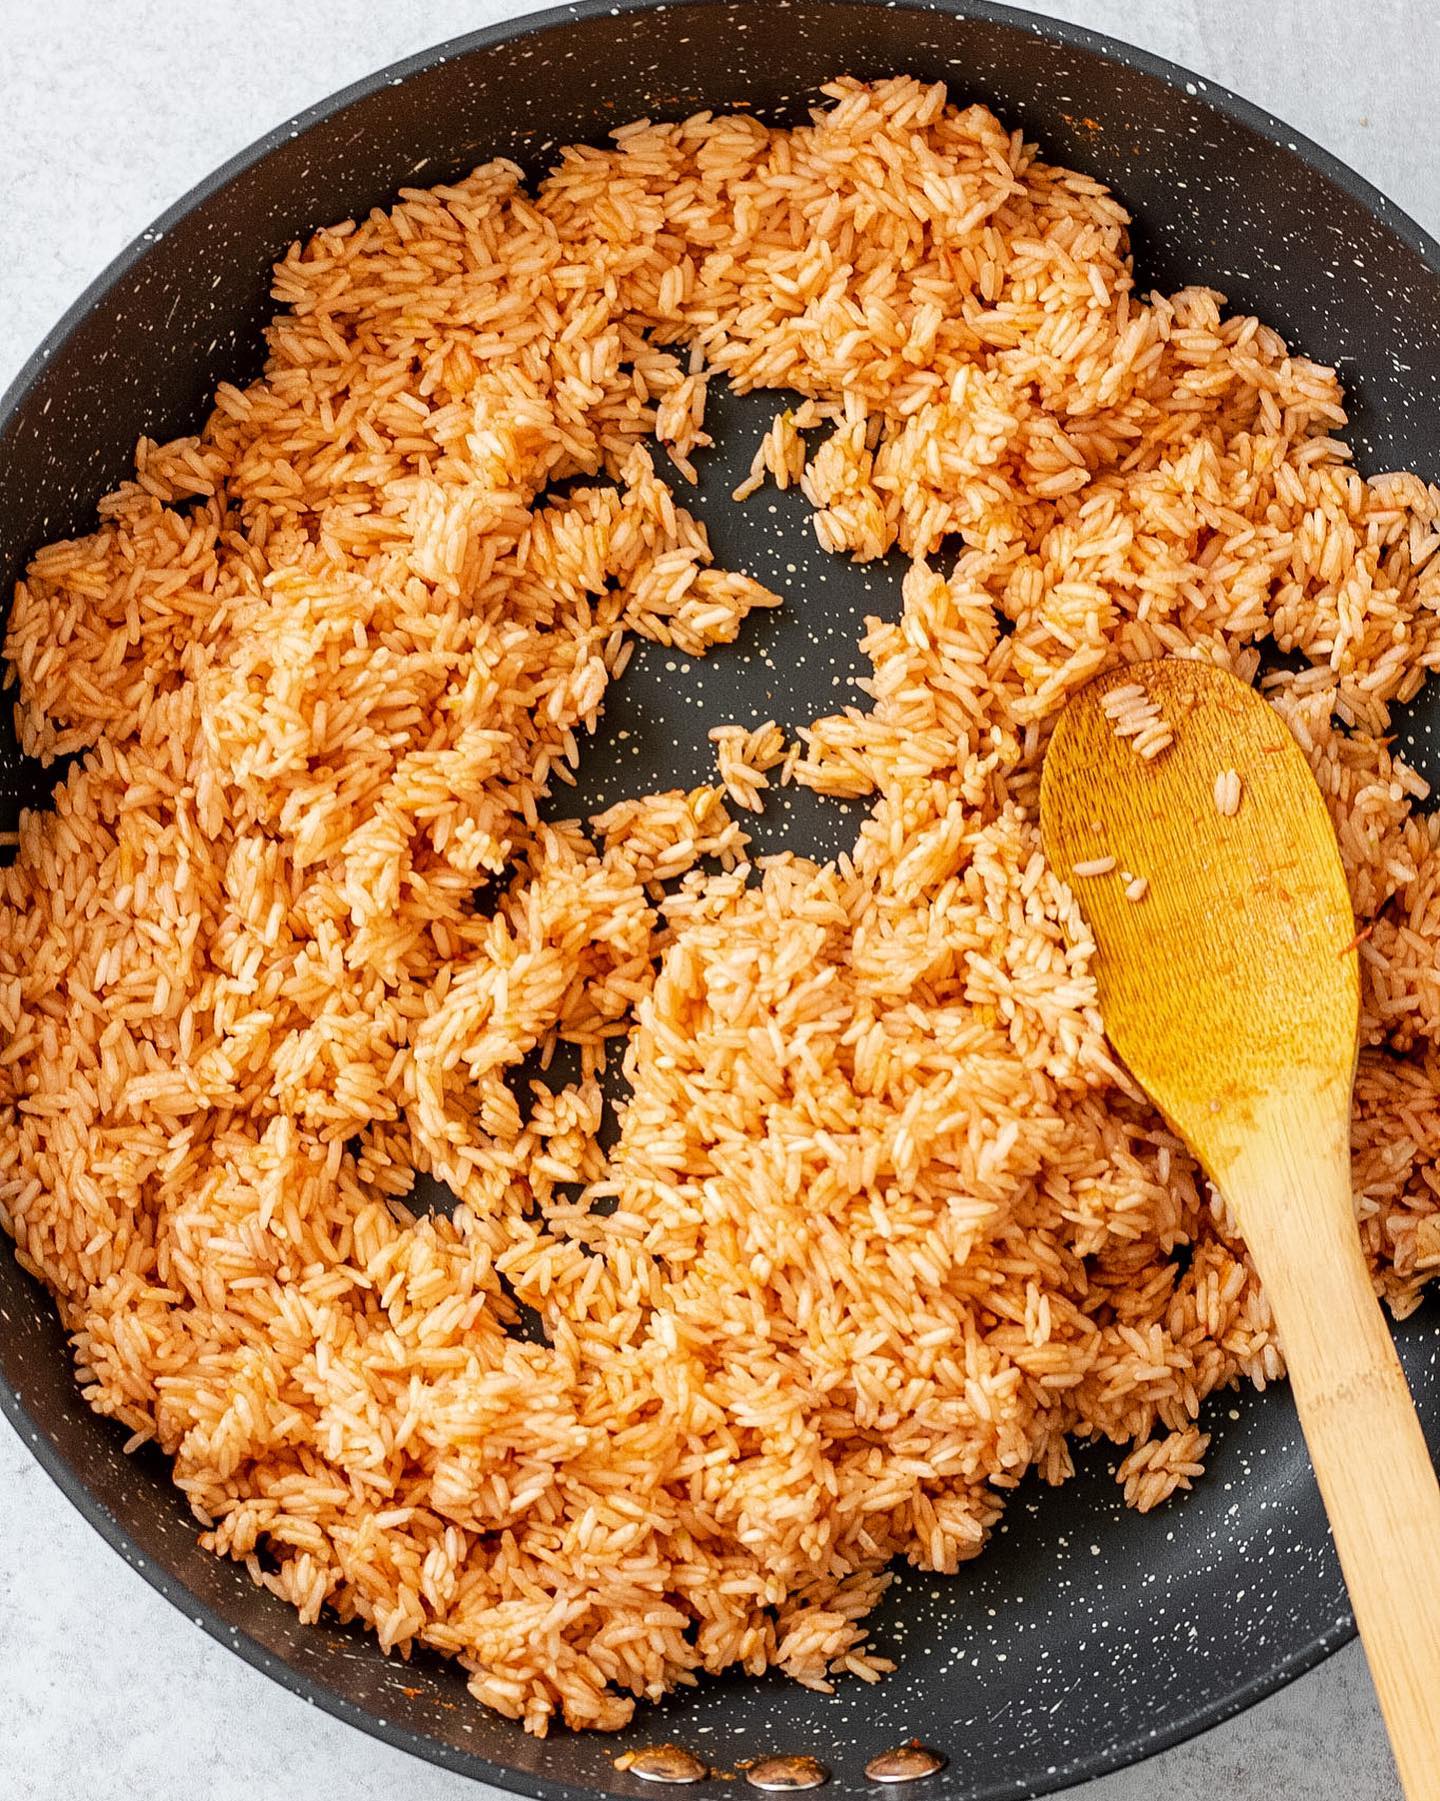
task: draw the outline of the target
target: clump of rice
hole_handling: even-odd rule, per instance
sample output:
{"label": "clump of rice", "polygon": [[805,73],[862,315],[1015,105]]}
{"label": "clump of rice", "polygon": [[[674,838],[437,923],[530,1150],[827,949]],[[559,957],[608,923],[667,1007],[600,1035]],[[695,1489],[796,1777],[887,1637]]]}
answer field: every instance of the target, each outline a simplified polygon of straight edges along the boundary
{"label": "clump of rice", "polygon": [[1118,738],[1130,741],[1133,749],[1146,760],[1152,760],[1173,744],[1173,734],[1157,701],[1140,682],[1112,686],[1101,698],[1101,707]]}
{"label": "clump of rice", "polygon": [[[1353,1139],[1357,1212],[1378,1285],[1400,1313],[1440,1261],[1440,836],[1386,730],[1440,651],[1440,497],[1411,474],[1363,478],[1349,462],[1338,381],[1207,290],[1137,294],[1121,205],[940,86],[837,81],[811,124],[779,132],[739,115],[627,126],[608,148],[567,151],[532,195],[504,162],[318,234],[279,262],[263,377],[222,389],[198,437],[137,447],[135,477],[103,501],[93,533],[40,550],[15,594],[7,641],[27,750],[75,760],[0,877],[0,1213],[22,1260],[56,1295],[89,1403],[165,1453],[210,1545],[301,1611],[363,1622],[388,1652],[425,1646],[461,1660],[479,1700],[526,1723],[607,1727],[699,1671],[777,1666],[807,1684],[883,1669],[864,1628],[894,1559],[945,1572],[978,1554],[1021,1477],[1067,1478],[1072,1434],[1114,1442],[1131,1502],[1153,1507],[1200,1472],[1206,1395],[1284,1374],[1267,1303],[1224,1208],[1109,1054],[1071,888],[1044,863],[1035,822],[1040,756],[1058,707],[1099,670],[1184,651],[1253,678],[1266,638],[1300,667],[1268,685],[1330,803],[1361,929],[1365,993]],[[897,616],[867,622],[868,703],[801,726],[793,779],[868,807],[850,856],[750,864],[725,794],[750,804],[773,746],[721,742],[723,784],[624,800],[594,821],[542,822],[539,803],[573,768],[638,635],[700,655],[776,597],[714,558],[646,447],[657,436],[687,471],[714,380],[800,391],[824,435],[804,450],[779,426],[760,471],[802,485],[835,552],[911,557]],[[416,1169],[451,1185],[454,1216],[410,1209]],[[619,1058],[631,1097],[610,1121],[599,1076]],[[517,1329],[517,1301],[540,1317],[543,1343]]]}
{"label": "clump of rice", "polygon": [[712,728],[708,736],[716,748],[717,763],[722,782],[731,801],[746,810],[759,813],[763,808],[761,793],[770,786],[767,772],[783,762],[788,754],[784,734],[773,720],[747,731],[741,726],[723,726]]}
{"label": "clump of rice", "polygon": [[1180,1490],[1188,1490],[1203,1471],[1203,1460],[1209,1444],[1209,1435],[1192,1428],[1186,1428],[1140,1444],[1120,1464],[1116,1477],[1123,1486],[1126,1503],[1143,1513],[1152,1510]]}
{"label": "clump of rice", "polygon": [[1213,799],[1216,810],[1223,817],[1233,817],[1238,813],[1243,797],[1243,782],[1238,772],[1231,767],[1217,773],[1213,787]]}
{"label": "clump of rice", "polygon": [[732,493],[732,499],[743,502],[764,484],[768,473],[780,491],[803,484],[807,451],[801,433],[837,416],[836,407],[813,400],[806,400],[799,408],[785,410],[778,414],[756,452],[746,478]]}

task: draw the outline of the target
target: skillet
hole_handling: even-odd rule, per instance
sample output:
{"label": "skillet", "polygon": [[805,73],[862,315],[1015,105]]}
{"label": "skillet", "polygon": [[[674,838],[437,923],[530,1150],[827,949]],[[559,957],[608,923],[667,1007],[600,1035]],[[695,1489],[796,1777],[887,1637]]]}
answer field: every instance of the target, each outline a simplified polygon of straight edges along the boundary
{"label": "skillet", "polygon": [[[1275,326],[1309,356],[1342,365],[1359,465],[1440,474],[1440,247],[1349,170],[1259,110],[1159,59],[1079,29],[969,0],[882,6],[867,0],[690,0],[664,5],[580,0],[397,63],[284,125],[209,178],[138,239],[68,312],[0,403],[0,580],[4,593],[38,544],[89,527],[96,498],[124,474],[138,432],[162,438],[196,427],[216,382],[257,372],[271,260],[308,230],[504,154],[538,174],[559,144],[598,138],[624,120],[742,104],[774,123],[800,119],[830,75],[910,72],[990,105],[1057,160],[1105,179],[1135,215],[1133,242],[1142,287],[1207,283]],[[863,1768],[874,1754],[917,1736],[949,1759],[920,1792],[966,1801],[1044,1793],[1150,1754],[1239,1710],[1318,1662],[1354,1630],[1287,1392],[1216,1396],[1202,1424],[1214,1434],[1206,1476],[1193,1494],[1144,1518],[1120,1507],[1108,1447],[1078,1451],[1079,1476],[1058,1493],[1022,1488],[985,1556],[948,1581],[905,1573],[876,1615],[874,1640],[900,1667],[875,1690],[847,1682],[828,1698],[775,1677],[718,1679],[639,1714],[622,1735],[531,1738],[470,1700],[460,1671],[437,1660],[387,1661],[360,1631],[312,1626],[195,1545],[195,1526],[156,1455],[122,1456],[123,1430],[90,1414],[79,1398],[54,1310],[8,1254],[0,1254],[0,1404],[71,1501],[160,1591],[249,1661],[336,1715],[438,1764],[545,1801],[652,1793],[615,1756],[672,1737],[721,1766],[779,1751],[822,1758],[836,1794],[876,1793]],[[695,664],[642,642],[563,809],[588,812],[624,795],[704,779],[712,766],[705,728],[720,717],[807,723],[859,669],[859,620],[899,605],[895,563],[855,567],[817,552],[803,499],[773,492],[742,510],[727,502],[777,398],[714,393],[706,420],[720,443],[702,459],[698,500],[721,566],[745,569],[786,597],[783,611],[752,616],[740,645]],[[791,790],[791,806],[761,828],[759,848],[832,852],[854,833],[844,809]],[[1398,1330],[1432,1443],[1440,1445],[1440,1386],[1429,1376],[1440,1338],[1432,1304]],[[55,777],[21,758],[6,721],[0,728],[0,829],[47,795]],[[1435,700],[1423,694],[1401,732],[1423,774],[1440,773],[1427,745]]]}

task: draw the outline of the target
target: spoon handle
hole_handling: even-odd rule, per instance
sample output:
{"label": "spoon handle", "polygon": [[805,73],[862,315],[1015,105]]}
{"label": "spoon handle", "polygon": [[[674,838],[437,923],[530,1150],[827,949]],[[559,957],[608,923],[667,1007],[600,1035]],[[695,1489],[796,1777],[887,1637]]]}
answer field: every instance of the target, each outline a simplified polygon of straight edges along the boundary
{"label": "spoon handle", "polygon": [[1359,1243],[1350,1184],[1348,1091],[1275,1097],[1247,1142],[1214,1175],[1239,1221],[1274,1315],[1298,1411],[1407,1801],[1440,1801],[1440,1484]]}

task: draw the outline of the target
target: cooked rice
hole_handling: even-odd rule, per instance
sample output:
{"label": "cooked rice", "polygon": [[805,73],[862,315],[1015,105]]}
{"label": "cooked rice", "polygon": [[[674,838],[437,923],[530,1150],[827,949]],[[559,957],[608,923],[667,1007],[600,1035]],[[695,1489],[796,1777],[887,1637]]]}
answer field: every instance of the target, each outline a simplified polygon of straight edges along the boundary
{"label": "cooked rice", "polygon": [[1217,774],[1213,788],[1213,799],[1216,810],[1222,817],[1233,817],[1238,813],[1243,796],[1243,783],[1239,773],[1233,769],[1226,769]]}
{"label": "cooked rice", "polygon": [[763,811],[762,791],[770,787],[767,771],[784,762],[788,754],[783,732],[775,722],[768,721],[750,731],[738,726],[723,726],[710,729],[709,738],[716,745],[717,763],[722,782],[731,801],[749,811]]}
{"label": "cooked rice", "polygon": [[1203,1471],[1203,1459],[1209,1444],[1209,1435],[1192,1428],[1175,1431],[1137,1446],[1120,1464],[1116,1476],[1123,1486],[1126,1503],[1144,1514],[1170,1498],[1177,1490],[1188,1490]]}
{"label": "cooked rice", "polygon": [[[553,1717],[604,1728],[702,1669],[876,1674],[864,1624],[895,1557],[942,1572],[977,1554],[1024,1472],[1065,1480],[1071,1434],[1115,1442],[1128,1499],[1151,1507],[1200,1472],[1206,1395],[1283,1374],[1268,1307],[1226,1212],[1107,1051],[1074,896],[1042,859],[1035,818],[1040,760],[1057,708],[1098,670],[1178,651],[1253,677],[1266,638],[1303,667],[1268,684],[1328,796],[1360,921],[1366,996],[1353,1137],[1356,1208],[1379,1287],[1402,1314],[1440,1258],[1440,854],[1422,783],[1389,748],[1388,717],[1436,661],[1438,495],[1410,474],[1365,479],[1350,466],[1338,380],[1206,290],[1136,294],[1122,207],[1091,178],[1049,166],[986,111],[907,79],[836,83],[812,125],[780,133],[739,115],[627,127],[611,148],[570,150],[532,197],[507,163],[318,234],[278,264],[265,376],[221,391],[199,437],[138,445],[135,478],[103,502],[94,533],[41,550],[16,592],[7,641],[27,750],[76,760],[2,872],[0,1206],[22,1262],[55,1292],[90,1405],[162,1448],[212,1547],[301,1611],[366,1622],[387,1652],[425,1645],[461,1659],[478,1699],[542,1732]],[[717,788],[624,801],[593,823],[541,824],[537,802],[571,770],[638,633],[694,654],[735,637],[765,590],[713,565],[704,532],[658,477],[645,441],[658,432],[684,469],[702,441],[708,381],[802,392],[833,426],[801,463],[783,430],[768,470],[801,481],[823,544],[860,558],[909,554],[900,618],[868,622],[869,705],[805,725],[794,779],[870,806],[850,857],[749,865]],[[599,1072],[619,1055],[633,1091],[607,1156]],[[447,1181],[463,1202],[452,1218],[407,1210],[414,1169]],[[545,1343],[515,1331],[517,1300],[540,1315]],[[527,1074],[567,1048],[574,1073]]]}
{"label": "cooked rice", "polygon": [[1072,877],[1084,879],[1102,876],[1112,872],[1116,867],[1116,858],[1112,853],[1074,864],[1070,872]]}
{"label": "cooked rice", "polygon": [[1128,901],[1137,903],[1144,899],[1149,890],[1149,879],[1143,876],[1129,878],[1126,882],[1124,890],[1125,896]]}
{"label": "cooked rice", "polygon": [[806,417],[802,426],[797,412],[787,409],[776,417],[756,453],[746,479],[733,491],[732,498],[737,501],[745,500],[762,486],[767,473],[773,476],[777,488],[783,491],[803,481],[806,453],[804,440],[800,433],[804,427],[820,423],[822,413],[814,408]]}
{"label": "cooked rice", "polygon": [[1119,684],[1102,695],[1101,707],[1119,738],[1131,741],[1133,749],[1144,759],[1153,760],[1173,743],[1173,733],[1157,701],[1140,682]]}

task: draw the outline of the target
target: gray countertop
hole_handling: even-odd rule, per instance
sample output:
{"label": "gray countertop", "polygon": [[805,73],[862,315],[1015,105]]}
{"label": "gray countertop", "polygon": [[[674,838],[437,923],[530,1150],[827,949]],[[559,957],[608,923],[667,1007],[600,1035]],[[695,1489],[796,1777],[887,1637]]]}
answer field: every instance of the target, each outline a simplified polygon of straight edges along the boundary
{"label": "gray countertop", "polygon": [[[391,59],[528,9],[494,0],[216,0],[183,8],[156,0],[0,0],[0,387],[84,284],[168,203],[271,125]],[[485,1792],[346,1728],[282,1690],[211,1641],[149,1589],[74,1513],[7,1427],[0,1430],[0,1801],[141,1795],[148,1801],[346,1796],[348,1801],[454,1801]],[[1437,55],[1427,0],[1053,0],[1041,10],[1136,41],[1248,96],[1339,154],[1433,231],[1440,232],[1440,145],[1432,126]],[[1136,1801],[1157,1793],[1203,1794],[1213,1801],[1387,1801],[1398,1794],[1365,1666],[1354,1645],[1270,1701],[1188,1746],[1084,1789],[1085,1801]]]}

